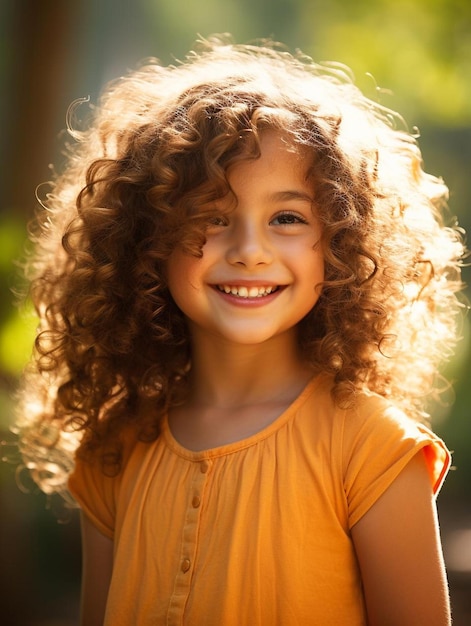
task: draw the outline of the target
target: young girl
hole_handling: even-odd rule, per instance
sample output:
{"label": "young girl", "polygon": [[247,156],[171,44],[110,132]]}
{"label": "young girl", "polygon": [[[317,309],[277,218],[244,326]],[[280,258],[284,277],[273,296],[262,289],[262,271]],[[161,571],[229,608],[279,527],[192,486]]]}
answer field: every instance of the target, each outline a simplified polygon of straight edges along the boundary
{"label": "young girl", "polygon": [[40,318],[35,357],[24,381],[20,432],[22,452],[36,480],[47,493],[69,491],[83,510],[83,626],[177,625],[207,626],[344,625],[442,626],[451,621],[434,500],[451,462],[446,446],[424,425],[426,400],[436,394],[438,364],[454,345],[462,246],[458,229],[445,226],[440,216],[447,190],[440,180],[423,172],[417,143],[392,113],[364,97],[341,65],[319,65],[271,46],[238,46],[213,38],[179,65],[163,68],[154,60],[108,87],[87,131],[75,132],[68,165],[45,202],[30,268],[31,294]]}

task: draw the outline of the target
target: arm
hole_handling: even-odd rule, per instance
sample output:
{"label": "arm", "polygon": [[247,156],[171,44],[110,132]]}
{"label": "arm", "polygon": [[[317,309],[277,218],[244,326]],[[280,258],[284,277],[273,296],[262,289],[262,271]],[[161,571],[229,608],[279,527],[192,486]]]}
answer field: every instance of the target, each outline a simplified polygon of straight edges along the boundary
{"label": "arm", "polygon": [[103,624],[108,593],[111,578],[113,562],[113,541],[98,531],[89,519],[82,513],[81,519],[83,563],[82,576],[81,615],[81,626],[102,626]]}
{"label": "arm", "polygon": [[449,626],[451,622],[447,584],[434,499],[423,454],[419,451],[384,494],[351,530],[361,572],[365,594],[369,626]]}

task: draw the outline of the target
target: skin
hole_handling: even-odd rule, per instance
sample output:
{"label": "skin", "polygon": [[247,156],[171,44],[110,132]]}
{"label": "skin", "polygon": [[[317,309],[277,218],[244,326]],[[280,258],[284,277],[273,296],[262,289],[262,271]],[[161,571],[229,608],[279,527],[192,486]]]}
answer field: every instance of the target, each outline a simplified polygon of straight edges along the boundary
{"label": "skin", "polygon": [[81,603],[81,626],[103,626],[108,592],[111,579],[113,563],[113,541],[101,533],[82,512],[81,519],[82,541],[82,580]]}
{"label": "skin", "polygon": [[[261,156],[258,160],[238,163],[227,175],[237,201],[236,209],[210,225],[202,259],[175,250],[168,264],[169,287],[176,302],[186,316],[192,337],[192,366],[189,395],[186,403],[170,411],[169,423],[176,440],[189,449],[200,450],[230,443],[249,436],[264,428],[280,415],[299,394],[313,374],[298,354],[297,324],[318,301],[324,269],[320,242],[321,228],[313,210],[312,190],[307,179],[302,154],[293,150],[276,134],[268,131],[261,139]],[[450,624],[450,611],[434,499],[424,458],[419,452],[384,494],[352,529],[351,534],[360,565],[370,626],[444,626]],[[82,601],[82,626],[102,625],[112,569],[113,543],[99,532],[84,515],[83,522],[84,575]],[[270,286],[275,290],[268,296],[245,298],[245,289]],[[235,294],[226,294],[224,287],[243,287]]]}
{"label": "skin", "polygon": [[[321,226],[313,210],[313,189],[307,178],[306,166],[301,154],[288,146],[276,133],[268,132],[261,139],[262,153],[260,159],[244,161],[228,169],[228,180],[237,201],[237,207],[228,213],[223,212],[231,207],[231,198],[222,199],[215,207],[222,214],[209,223],[202,258],[197,258],[177,249],[172,253],[167,266],[169,287],[174,300],[187,318],[193,339],[198,334],[198,341],[217,341],[238,346],[264,346],[283,333],[292,338],[296,335],[296,325],[314,306],[320,295],[319,285],[324,277],[324,262],[320,244]],[[224,292],[236,287],[242,287],[244,295],[252,289],[267,287],[272,293],[264,297],[242,297]]]}
{"label": "skin", "polygon": [[383,495],[352,529],[352,537],[359,561],[365,593],[369,626],[443,626],[451,624],[449,598],[435,503],[423,454],[419,452],[406,467]]}
{"label": "skin", "polygon": [[[237,200],[237,207],[230,214],[223,213],[231,199],[220,201],[221,217],[209,225],[202,259],[175,250],[168,262],[168,283],[174,300],[186,316],[192,339],[192,378],[188,402],[170,413],[169,420],[173,433],[182,444],[192,449],[204,449],[246,437],[268,425],[293,401],[313,374],[299,358],[296,325],[315,305],[320,295],[320,284],[324,277],[323,255],[320,243],[321,227],[313,209],[313,190],[307,179],[306,163],[302,154],[289,147],[276,133],[266,133],[261,139],[261,155],[259,159],[238,163],[228,173],[228,180]],[[225,293],[230,287],[248,290],[267,287],[274,290],[269,296],[247,298]]]}

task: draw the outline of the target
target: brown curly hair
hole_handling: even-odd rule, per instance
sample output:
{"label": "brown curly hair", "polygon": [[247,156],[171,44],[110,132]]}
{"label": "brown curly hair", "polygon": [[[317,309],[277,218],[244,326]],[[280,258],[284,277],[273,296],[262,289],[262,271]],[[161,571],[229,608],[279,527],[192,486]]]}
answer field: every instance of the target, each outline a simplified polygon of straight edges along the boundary
{"label": "brown curly hair", "polygon": [[402,126],[398,116],[361,95],[345,67],[333,64],[319,65],[300,55],[294,56],[270,42],[244,47],[216,37],[199,43],[199,49],[177,66],[161,67],[156,60],[147,60],[139,69],[109,85],[84,132],[71,131],[76,143],[68,147],[68,162],[38,214],[34,253],[27,264],[31,298],[41,319],[33,359],[23,378],[18,426],[21,451],[34,477],[45,492],[64,491],[77,445],[84,456],[99,452],[105,465],[119,463],[118,435],[123,426],[134,424],[142,440],[158,438],[160,416],[181,396],[192,359],[184,318],[170,296],[166,282],[166,260],[178,244],[191,254],[202,255],[204,227],[214,201],[228,193],[226,169],[237,160],[258,157],[260,133],[270,128],[278,131],[309,154],[316,210],[322,223],[326,273],[320,300],[300,325],[302,352],[315,369],[332,374],[334,395],[339,402],[353,402],[357,390],[365,388],[392,399],[416,419],[423,419],[425,402],[436,390],[438,362],[450,355],[456,339],[460,258],[464,253],[459,228],[442,223],[447,191],[442,181],[423,172],[417,141]]}

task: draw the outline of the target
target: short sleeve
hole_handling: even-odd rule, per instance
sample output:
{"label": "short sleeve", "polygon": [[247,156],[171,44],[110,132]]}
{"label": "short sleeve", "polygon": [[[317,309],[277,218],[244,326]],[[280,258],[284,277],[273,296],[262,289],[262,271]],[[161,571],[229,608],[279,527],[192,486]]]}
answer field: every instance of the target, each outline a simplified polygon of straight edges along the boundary
{"label": "short sleeve", "polygon": [[437,495],[442,485],[451,463],[451,456],[443,441],[425,426],[410,419],[395,407],[386,406],[379,402],[365,403],[362,408],[346,416],[344,424],[343,451],[344,485],[348,505],[350,529],[361,518],[386,490],[414,456],[422,449],[427,466],[434,495]]}
{"label": "short sleeve", "polygon": [[70,492],[82,510],[99,531],[109,538],[113,538],[114,534],[116,511],[116,499],[115,495],[116,487],[116,478],[112,478],[104,474],[98,462],[88,462],[77,456],[74,470],[69,478],[68,487]]}

